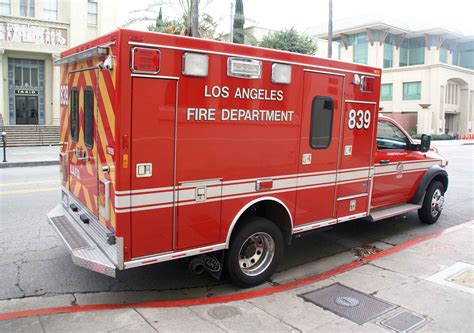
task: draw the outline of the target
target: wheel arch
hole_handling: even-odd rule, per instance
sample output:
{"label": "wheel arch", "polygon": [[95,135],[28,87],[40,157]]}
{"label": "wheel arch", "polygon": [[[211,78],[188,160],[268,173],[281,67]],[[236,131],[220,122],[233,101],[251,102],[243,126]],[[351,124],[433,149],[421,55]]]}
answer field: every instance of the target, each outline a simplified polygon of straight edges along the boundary
{"label": "wheel arch", "polygon": [[438,165],[434,165],[427,170],[423,176],[413,197],[410,201],[410,203],[418,204],[422,201],[427,188],[431,182],[435,180],[440,181],[443,185],[445,191],[447,190],[449,181],[448,178],[448,174],[445,169]]}
{"label": "wheel arch", "polygon": [[[255,207],[264,207],[266,213],[263,217],[267,218],[277,225],[281,230],[286,241],[288,242],[291,238],[293,227],[293,217],[287,205],[281,200],[274,197],[267,196],[255,199],[249,202],[241,208],[232,221],[227,232],[225,247],[228,250],[233,232],[238,225],[240,220]],[[281,214],[282,212],[286,212],[286,214]],[[259,214],[253,214],[259,216]]]}

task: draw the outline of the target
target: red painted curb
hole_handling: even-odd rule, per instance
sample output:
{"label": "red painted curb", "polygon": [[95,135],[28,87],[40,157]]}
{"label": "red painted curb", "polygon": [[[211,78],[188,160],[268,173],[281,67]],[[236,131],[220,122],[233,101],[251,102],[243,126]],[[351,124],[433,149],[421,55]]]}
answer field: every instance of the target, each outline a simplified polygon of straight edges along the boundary
{"label": "red painted curb", "polygon": [[423,242],[457,230],[474,222],[474,220],[459,225],[435,232],[431,234],[419,237],[374,254],[357,261],[337,267],[328,271],[298,280],[293,281],[280,285],[263,289],[235,294],[208,298],[203,298],[184,300],[176,300],[138,303],[122,304],[99,304],[45,308],[0,314],[0,321],[38,315],[49,315],[54,314],[118,309],[129,308],[156,308],[179,307],[231,302],[265,296],[293,289],[311,283],[326,279],[361,266],[367,263],[384,257]]}

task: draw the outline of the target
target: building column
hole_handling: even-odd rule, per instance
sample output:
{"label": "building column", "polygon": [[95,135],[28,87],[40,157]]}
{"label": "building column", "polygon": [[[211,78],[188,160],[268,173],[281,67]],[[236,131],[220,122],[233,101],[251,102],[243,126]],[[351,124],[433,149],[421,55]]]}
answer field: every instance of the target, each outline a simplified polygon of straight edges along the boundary
{"label": "building column", "polygon": [[52,107],[51,105],[52,110],[51,125],[60,125],[60,67],[53,64],[59,58],[59,54],[53,54],[52,57],[53,66],[52,67],[53,71],[52,84],[51,83],[52,89]]}
{"label": "building column", "polygon": [[432,122],[432,111],[428,109],[430,108],[431,104],[419,104],[421,108],[422,109],[418,111],[417,116],[418,117],[417,122],[417,134],[431,134],[432,132],[431,126]]}
{"label": "building column", "polygon": [[2,125],[7,125],[6,120],[6,119],[8,112],[8,99],[9,98],[5,99],[4,92],[4,87],[9,85],[8,84],[7,82],[6,86],[4,83],[7,78],[6,76],[4,79],[3,70],[3,64],[4,50],[0,48],[0,113],[1,117],[3,120],[3,124],[0,121],[0,126]]}
{"label": "building column", "polygon": [[470,97],[470,93],[469,89],[467,85],[463,86],[461,86],[460,93],[460,104],[459,133],[462,136],[468,134],[469,134],[469,122],[470,104],[471,106]]}
{"label": "building column", "polygon": [[445,92],[446,86],[441,84],[440,89],[440,100],[439,113],[438,122],[436,125],[436,132],[434,133],[444,134],[445,132]]}
{"label": "building column", "polygon": [[474,132],[474,92],[472,89],[470,92],[469,90],[470,102],[468,108],[468,114],[469,116],[467,124],[468,128],[467,129],[470,135],[471,134]]}

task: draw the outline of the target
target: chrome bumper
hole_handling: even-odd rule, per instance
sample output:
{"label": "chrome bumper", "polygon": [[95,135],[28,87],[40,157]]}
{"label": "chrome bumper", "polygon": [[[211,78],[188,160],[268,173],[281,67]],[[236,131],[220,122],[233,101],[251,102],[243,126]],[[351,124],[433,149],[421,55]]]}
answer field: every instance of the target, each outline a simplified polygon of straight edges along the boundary
{"label": "chrome bumper", "polygon": [[[71,253],[73,262],[77,265],[112,277],[116,277],[116,263],[106,255],[106,252],[97,245],[97,239],[92,232],[86,232],[83,226],[68,213],[62,205],[58,205],[47,215],[49,222],[64,242]],[[107,244],[104,236],[103,241],[103,247],[109,247],[107,252],[116,253],[116,245],[111,245]]]}

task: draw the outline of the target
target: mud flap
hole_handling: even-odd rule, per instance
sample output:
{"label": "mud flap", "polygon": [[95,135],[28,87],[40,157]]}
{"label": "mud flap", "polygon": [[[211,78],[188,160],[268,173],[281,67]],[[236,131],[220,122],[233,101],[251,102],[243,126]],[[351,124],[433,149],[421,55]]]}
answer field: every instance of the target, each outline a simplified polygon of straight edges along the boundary
{"label": "mud flap", "polygon": [[220,250],[222,251],[218,251],[206,254],[202,254],[200,257],[204,266],[205,269],[208,273],[210,275],[215,278],[215,279],[220,280],[222,274],[224,259],[224,250]]}

